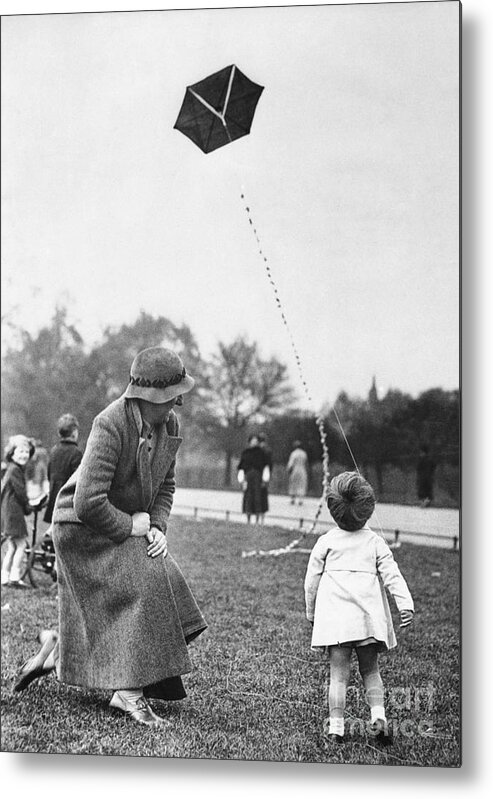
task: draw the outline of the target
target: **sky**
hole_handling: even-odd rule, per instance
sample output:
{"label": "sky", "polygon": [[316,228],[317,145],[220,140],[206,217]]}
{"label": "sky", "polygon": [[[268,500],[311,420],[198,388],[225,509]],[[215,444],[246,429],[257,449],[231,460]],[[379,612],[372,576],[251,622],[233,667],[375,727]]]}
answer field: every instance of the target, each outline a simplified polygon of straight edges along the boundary
{"label": "sky", "polygon": [[[2,313],[33,332],[50,322],[56,303],[64,305],[89,346],[101,338],[104,328],[134,322],[141,310],[189,325],[205,357],[240,334],[258,342],[263,357],[276,356],[288,365],[292,382],[304,403],[290,338],[280,316],[245,209],[244,194],[275,281],[315,407],[334,401],[341,390],[364,397],[374,377],[381,395],[391,387],[415,395],[432,387],[459,387],[459,3],[435,2],[12,16],[2,19]],[[249,135],[207,155],[173,127],[187,86],[232,63],[264,88]]]}

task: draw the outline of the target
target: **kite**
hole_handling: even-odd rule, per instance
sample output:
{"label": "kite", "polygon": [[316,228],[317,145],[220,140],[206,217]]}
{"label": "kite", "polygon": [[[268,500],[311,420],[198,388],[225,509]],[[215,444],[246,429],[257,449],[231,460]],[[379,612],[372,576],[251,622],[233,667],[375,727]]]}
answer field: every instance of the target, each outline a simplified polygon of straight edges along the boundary
{"label": "kite", "polygon": [[208,153],[230,143],[239,138],[249,134],[257,104],[264,88],[250,80],[234,65],[230,65],[198,82],[187,87],[183,103],[174,127],[194,142],[204,153]]}

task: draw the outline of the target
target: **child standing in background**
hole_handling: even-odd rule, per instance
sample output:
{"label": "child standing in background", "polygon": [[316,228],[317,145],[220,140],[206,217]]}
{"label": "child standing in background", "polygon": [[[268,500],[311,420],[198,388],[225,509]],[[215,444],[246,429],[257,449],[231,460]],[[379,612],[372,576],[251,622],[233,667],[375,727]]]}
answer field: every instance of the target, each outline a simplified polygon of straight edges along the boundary
{"label": "child standing in background", "polygon": [[2,534],[7,537],[7,547],[1,570],[1,584],[19,588],[30,588],[21,578],[24,557],[28,539],[28,534],[25,518],[31,511],[26,488],[25,467],[34,454],[35,450],[34,444],[24,435],[16,435],[10,439],[5,451],[5,460],[8,466],[2,479],[1,494],[1,526]]}
{"label": "child standing in background", "polygon": [[60,490],[79,465],[82,458],[82,453],[77,444],[79,435],[79,425],[76,417],[69,413],[65,413],[59,418],[57,426],[59,441],[50,451],[48,467],[49,491],[49,498],[44,517],[44,521],[51,523],[56,498]]}
{"label": "child standing in background", "polygon": [[344,739],[344,715],[352,651],[355,650],[371,715],[371,731],[379,742],[387,746],[391,741],[384,706],[384,688],[378,666],[378,653],[396,647],[396,641],[384,585],[392,595],[400,612],[402,628],[411,623],[414,611],[413,599],[388,546],[381,536],[372,531],[366,524],[375,507],[375,497],[371,485],[356,472],[344,472],[331,480],[326,503],[337,526],[318,538],[311,553],[305,579],[306,618],[313,623],[312,648],[328,648],[330,665],[328,740],[341,744]]}

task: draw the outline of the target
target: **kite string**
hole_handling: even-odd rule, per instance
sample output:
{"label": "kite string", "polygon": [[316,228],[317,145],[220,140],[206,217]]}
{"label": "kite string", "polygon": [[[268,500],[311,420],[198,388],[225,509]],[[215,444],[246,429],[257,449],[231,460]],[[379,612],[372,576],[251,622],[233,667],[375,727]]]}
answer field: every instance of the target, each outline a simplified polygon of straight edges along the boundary
{"label": "kite string", "polygon": [[[306,396],[309,402],[314,405],[305,377],[301,361],[296,344],[283,308],[277,286],[275,282],[269,262],[263,251],[259,236],[253,221],[250,208],[247,203],[243,187],[240,195],[259,249],[259,253],[263,260],[267,276],[272,288],[277,305],[293,351],[298,372]],[[327,437],[321,412],[316,412],[316,422],[319,432],[323,454],[322,465],[323,463],[322,493],[313,522],[307,534],[313,533],[318,522],[328,492],[329,464],[329,454],[327,444]],[[330,406],[357,473],[361,475],[359,468],[335,406]],[[375,517],[383,537],[383,529],[375,508]],[[302,539],[298,539],[285,549],[290,549]]]}

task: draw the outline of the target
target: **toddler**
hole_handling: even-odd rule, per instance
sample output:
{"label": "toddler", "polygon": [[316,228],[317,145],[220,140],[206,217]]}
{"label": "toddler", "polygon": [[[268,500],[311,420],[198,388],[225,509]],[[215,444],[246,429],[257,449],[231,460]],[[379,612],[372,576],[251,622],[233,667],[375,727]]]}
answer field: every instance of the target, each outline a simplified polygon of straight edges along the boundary
{"label": "toddler", "polygon": [[310,556],[305,579],[306,618],[313,623],[312,648],[328,648],[330,668],[328,739],[336,744],[344,741],[344,714],[352,651],[355,650],[371,715],[371,730],[377,740],[384,745],[391,744],[391,739],[384,709],[384,689],[378,666],[378,653],[397,646],[384,585],[392,595],[400,612],[401,628],[411,623],[414,611],[413,600],[390,549],[381,536],[372,531],[366,523],[372,514],[375,506],[375,496],[371,486],[358,472],[345,472],[332,479],[328,492],[327,503],[330,512],[337,525],[319,538],[314,546]]}
{"label": "toddler", "polygon": [[2,479],[1,492],[1,533],[7,537],[7,546],[1,570],[1,584],[19,588],[29,588],[28,584],[21,579],[23,563],[28,540],[28,534],[25,518],[31,511],[26,489],[25,468],[35,451],[34,445],[25,435],[16,435],[11,438],[5,450],[6,471]]}

